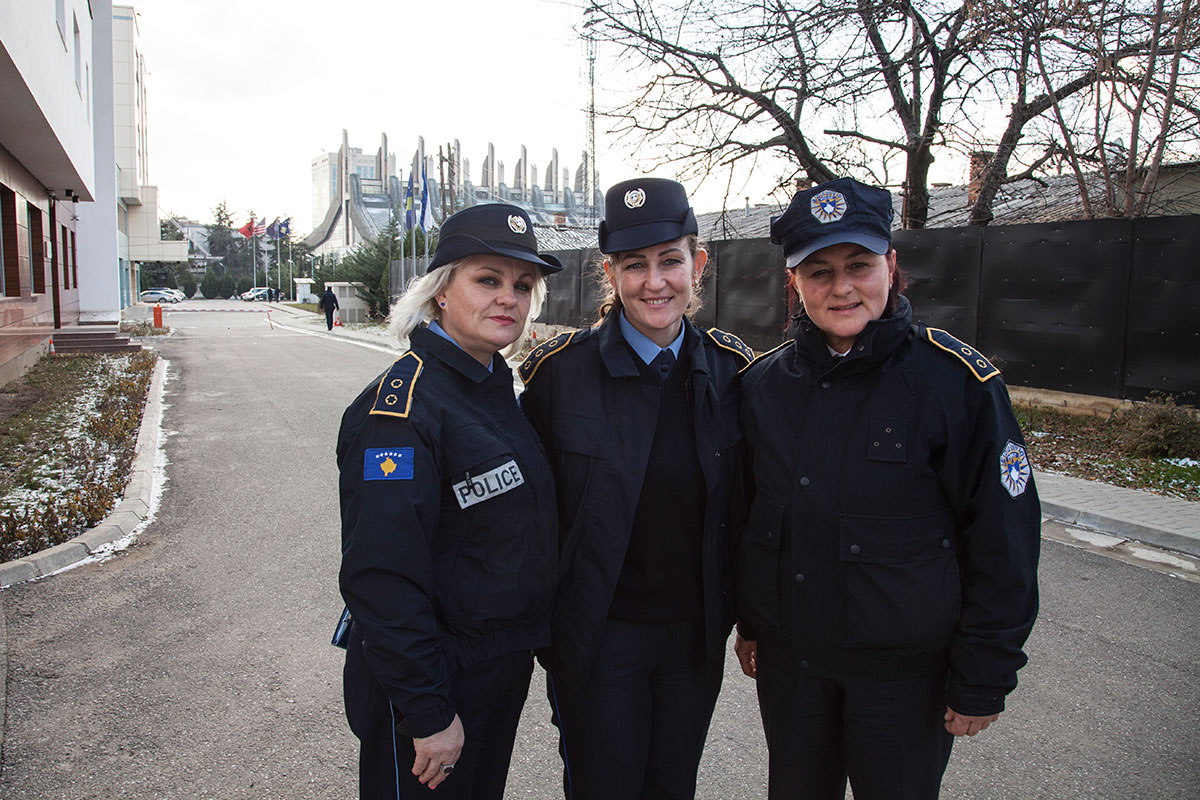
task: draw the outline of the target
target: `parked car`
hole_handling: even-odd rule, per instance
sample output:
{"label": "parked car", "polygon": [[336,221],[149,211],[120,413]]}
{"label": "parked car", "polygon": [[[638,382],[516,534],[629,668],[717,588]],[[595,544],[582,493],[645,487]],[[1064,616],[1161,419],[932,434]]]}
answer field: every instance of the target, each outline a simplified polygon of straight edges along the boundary
{"label": "parked car", "polygon": [[172,290],[166,289],[147,289],[139,293],[139,301],[147,303],[178,303],[180,299]]}
{"label": "parked car", "polygon": [[268,287],[255,287],[241,294],[241,299],[247,301],[266,301],[268,298]]}
{"label": "parked car", "polygon": [[175,297],[179,302],[187,299],[186,295],[183,291],[176,288],[162,287],[151,287],[146,291],[157,291],[169,293]]}

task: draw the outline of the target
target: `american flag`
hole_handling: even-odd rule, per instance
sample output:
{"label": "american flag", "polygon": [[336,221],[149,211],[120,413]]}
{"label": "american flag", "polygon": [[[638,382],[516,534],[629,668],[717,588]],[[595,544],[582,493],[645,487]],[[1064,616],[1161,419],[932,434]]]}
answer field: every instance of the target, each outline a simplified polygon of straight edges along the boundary
{"label": "american flag", "polygon": [[253,221],[253,226],[252,235],[261,235],[266,232],[267,224],[264,220]]}

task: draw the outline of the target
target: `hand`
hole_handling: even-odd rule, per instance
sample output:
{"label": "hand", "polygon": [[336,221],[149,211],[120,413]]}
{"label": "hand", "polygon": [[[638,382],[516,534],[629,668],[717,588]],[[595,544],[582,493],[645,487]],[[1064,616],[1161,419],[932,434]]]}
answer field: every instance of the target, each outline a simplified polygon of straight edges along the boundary
{"label": "hand", "polygon": [[740,634],[735,634],[735,638],[734,649],[744,674],[751,678],[756,679],[757,667],[756,661],[757,649],[757,642],[743,639]]}
{"label": "hand", "polygon": [[947,705],[945,717],[945,729],[955,736],[973,736],[988,728],[990,724],[998,719],[999,713],[988,716],[972,716],[959,714]]}
{"label": "hand", "polygon": [[452,774],[442,771],[442,765],[454,765],[461,754],[466,735],[457,713],[447,728],[428,737],[413,739],[416,754],[412,771],[422,784],[426,784],[432,790]]}

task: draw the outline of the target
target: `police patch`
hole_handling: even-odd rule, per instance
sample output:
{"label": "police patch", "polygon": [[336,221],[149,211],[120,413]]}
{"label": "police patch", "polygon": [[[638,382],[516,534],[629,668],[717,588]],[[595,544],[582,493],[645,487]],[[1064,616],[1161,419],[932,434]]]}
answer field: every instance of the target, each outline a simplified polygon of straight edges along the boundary
{"label": "police patch", "polygon": [[628,191],[624,196],[624,203],[626,207],[632,210],[642,207],[646,200],[646,195],[644,189],[638,188]]}
{"label": "police patch", "polygon": [[524,234],[527,230],[527,225],[524,218],[519,215],[510,215],[507,220],[509,228],[515,233],[520,234]]}
{"label": "police patch", "polygon": [[847,207],[845,197],[839,192],[831,190],[825,190],[811,197],[810,204],[811,213],[818,221],[825,224],[840,220],[845,214]]}
{"label": "police patch", "polygon": [[398,448],[369,448],[365,451],[363,477],[365,481],[386,480],[412,480],[414,476],[414,449],[410,447]]}
{"label": "police patch", "polygon": [[475,504],[512,490],[525,483],[519,467],[513,459],[481,475],[471,476],[469,472],[465,480],[451,486],[460,508],[465,509]]}
{"label": "police patch", "polygon": [[1014,498],[1024,493],[1031,475],[1031,469],[1024,447],[1009,440],[999,457],[1000,465],[1000,481],[1008,493]]}

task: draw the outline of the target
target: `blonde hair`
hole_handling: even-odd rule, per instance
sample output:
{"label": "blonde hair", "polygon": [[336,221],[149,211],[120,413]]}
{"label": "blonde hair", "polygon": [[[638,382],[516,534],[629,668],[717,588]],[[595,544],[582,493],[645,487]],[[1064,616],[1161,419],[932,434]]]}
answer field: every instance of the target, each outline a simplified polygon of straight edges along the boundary
{"label": "blonde hair", "polygon": [[[622,308],[622,303],[605,268],[607,264],[614,270],[619,269],[619,263],[627,251],[623,251],[611,254],[599,252],[592,262],[592,275],[601,290],[603,297],[597,309],[597,319],[602,320],[611,313],[618,311]],[[690,318],[702,308],[702,299],[699,293],[699,287],[707,277],[708,267],[707,262],[700,276],[691,283],[690,298],[684,313]],[[688,234],[682,238],[686,241],[688,250],[694,262],[699,252],[703,249],[707,254],[707,249],[696,234]]]}
{"label": "blonde hair", "polygon": [[[442,310],[435,298],[449,285],[458,269],[476,256],[469,256],[437,268],[431,272],[413,278],[404,292],[392,306],[387,320],[387,335],[395,337],[401,349],[409,349],[411,331],[420,325],[432,320],[441,324]],[[545,279],[540,270],[534,265],[535,280],[531,291],[529,311],[520,336],[511,344],[500,351],[502,357],[508,359],[520,350],[534,320],[540,315],[546,295]]]}

